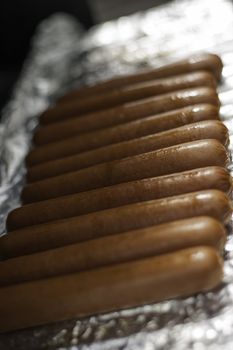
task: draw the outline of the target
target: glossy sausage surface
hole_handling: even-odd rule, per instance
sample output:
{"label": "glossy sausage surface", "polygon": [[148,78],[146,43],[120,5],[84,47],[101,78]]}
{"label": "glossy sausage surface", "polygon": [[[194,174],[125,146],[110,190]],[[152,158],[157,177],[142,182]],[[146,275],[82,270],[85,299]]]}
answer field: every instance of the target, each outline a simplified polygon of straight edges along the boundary
{"label": "glossy sausage surface", "polygon": [[27,158],[27,165],[31,166],[54,159],[64,157],[97,148],[103,146],[129,140],[164,131],[203,120],[214,120],[219,119],[218,107],[212,105],[205,104],[199,105],[190,106],[168,112],[145,118],[134,121],[116,126],[87,133],[56,142],[55,142],[37,147],[30,152]]}
{"label": "glossy sausage surface", "polygon": [[124,103],[138,100],[174,91],[188,88],[209,86],[207,87],[216,87],[216,82],[212,74],[208,72],[199,71],[193,73],[166,78],[123,87],[106,93],[102,95],[92,96],[92,95],[85,99],[73,98],[75,99],[70,99],[68,103],[59,104],[52,107],[43,113],[40,119],[41,123],[45,123],[47,124],[66,119],[73,113],[74,115],[90,113],[89,112],[101,110],[113,107]]}
{"label": "glossy sausage surface", "polygon": [[[159,133],[146,136],[132,140],[107,146],[102,147],[75,155],[48,162],[43,163],[28,169],[27,176],[28,182],[32,182],[66,173],[88,167],[97,164],[115,160],[148,152],[186,142],[204,139],[215,139],[221,142],[224,146],[228,146],[229,140],[228,131],[224,124],[219,121],[209,120],[186,125]],[[45,152],[45,156],[48,156],[48,152]]]}
{"label": "glossy sausage surface", "polygon": [[226,234],[224,226],[218,221],[210,217],[199,217],[189,219],[176,221],[169,223],[128,232],[116,235],[101,238],[90,241],[66,246],[34,254],[9,259],[0,262],[0,286],[29,281],[77,272],[94,268],[143,258],[162,254],[182,249],[201,245],[212,246],[221,252],[226,242]]}
{"label": "glossy sausage surface", "polygon": [[230,195],[232,188],[232,180],[228,171],[221,167],[207,167],[158,177],[133,181],[89,191],[29,204],[16,209],[10,212],[7,219],[7,226],[8,230],[15,230],[27,226],[39,224],[70,217],[86,214],[92,212],[137,202],[161,198],[191,192],[208,189],[218,189]]}
{"label": "glossy sausage surface", "polygon": [[[197,105],[189,106],[171,111],[147,117],[127,123],[111,127],[85,133],[85,134],[69,138],[64,141],[52,142],[54,145],[50,144],[51,150],[58,148],[58,154],[61,153],[62,149],[67,148],[64,155],[68,155],[93,149],[103,146],[136,138],[163,131],[204,120],[208,120],[219,119],[219,111],[216,106],[208,104],[199,104]],[[46,145],[46,140],[42,140],[37,143],[49,148],[49,145]],[[38,147],[30,153],[32,153],[38,150]],[[43,151],[43,146],[39,148]]]}
{"label": "glossy sausage surface", "polygon": [[106,81],[100,82],[93,86],[89,86],[85,87],[69,92],[62,97],[63,101],[74,97],[88,97],[92,94],[100,94],[115,88],[132,84],[140,82],[147,81],[154,79],[158,79],[196,71],[197,70],[206,70],[212,73],[218,81],[220,79],[223,66],[222,62],[219,56],[213,54],[207,53],[198,54],[188,58],[150,70],[136,74],[133,74],[129,76],[125,76],[117,77],[113,79]]}
{"label": "glossy sausage surface", "polygon": [[96,269],[89,271],[77,273],[9,286],[0,288],[0,331],[2,332],[39,325],[62,320],[96,314],[160,301],[170,298],[185,296],[198,292],[212,289],[222,281],[222,260],[215,249],[208,247],[194,247],[167,254]]}
{"label": "glossy sausage surface", "polygon": [[0,255],[6,257],[29,254],[35,252],[46,250],[62,246],[92,239],[124,232],[136,229],[187,218],[201,216],[210,216],[224,223],[229,222],[231,215],[232,209],[230,200],[226,194],[217,190],[206,190],[154,200],[131,204],[88,214],[50,222],[43,224],[30,226],[12,232],[0,238]]}
{"label": "glossy sausage surface", "polygon": [[34,141],[36,145],[60,140],[91,131],[125,123],[152,115],[157,114],[192,105],[206,103],[219,107],[219,101],[217,93],[215,89],[207,87],[203,87],[201,88],[197,88],[181,90],[171,93],[160,95],[159,96],[145,99],[134,102],[128,103],[109,109],[80,116],[74,116],[70,119],[49,125],[43,125],[36,130]]}
{"label": "glossy sausage surface", "polygon": [[163,175],[203,167],[216,165],[224,167],[228,162],[228,156],[225,148],[218,140],[202,140],[185,143],[151,152],[97,165],[77,171],[46,179],[26,185],[22,194],[22,199],[24,203],[28,203],[66,195],[125,182]]}

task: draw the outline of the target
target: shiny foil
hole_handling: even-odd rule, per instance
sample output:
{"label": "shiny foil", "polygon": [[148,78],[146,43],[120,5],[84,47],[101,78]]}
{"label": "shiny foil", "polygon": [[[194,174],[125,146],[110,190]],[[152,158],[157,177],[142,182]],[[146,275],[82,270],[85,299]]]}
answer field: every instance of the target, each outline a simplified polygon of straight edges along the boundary
{"label": "shiny foil", "polygon": [[[1,235],[5,233],[5,221],[7,213],[21,203],[19,197],[24,181],[25,170],[24,159],[30,146],[33,130],[37,124],[37,116],[61,94],[73,87],[97,82],[120,74],[131,73],[143,68],[155,67],[198,51],[207,51],[219,54],[224,64],[222,83],[219,88],[220,99],[222,103],[221,116],[230,133],[230,151],[233,151],[233,8],[230,0],[180,0],[140,13],[103,24],[85,33],[73,17],[63,14],[57,14],[41,23],[33,40],[31,52],[24,65],[22,73],[9,103],[5,108],[0,126],[0,226]],[[73,320],[11,333],[0,336],[0,350],[51,350],[99,350],[185,350],[189,349],[200,350],[233,350],[233,239],[230,226],[225,253],[224,280],[221,286],[209,293],[203,293],[184,299],[177,299],[155,304],[78,320]],[[233,170],[232,163],[229,170]]]}

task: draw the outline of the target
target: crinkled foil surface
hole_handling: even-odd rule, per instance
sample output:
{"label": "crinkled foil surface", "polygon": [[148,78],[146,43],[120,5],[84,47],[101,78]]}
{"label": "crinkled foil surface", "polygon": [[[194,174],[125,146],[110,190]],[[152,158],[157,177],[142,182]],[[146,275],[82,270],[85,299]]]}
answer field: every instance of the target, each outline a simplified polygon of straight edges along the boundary
{"label": "crinkled foil surface", "polygon": [[[229,0],[180,0],[148,11],[119,19],[99,26],[85,34],[73,18],[64,14],[56,14],[41,24],[34,38],[31,53],[26,62],[9,104],[4,109],[2,122],[0,126],[0,197],[1,233],[4,233],[7,212],[20,204],[19,197],[25,174],[24,158],[30,146],[32,132],[37,123],[37,117],[59,94],[72,87],[105,79],[117,74],[130,73],[145,67],[154,67],[197,51],[208,51],[218,53],[224,62],[223,81],[219,89],[220,99],[222,103],[221,115],[230,132],[230,150],[233,150],[233,5]],[[156,304],[79,320],[74,320],[7,334],[0,336],[0,350],[38,350],[42,349],[71,350],[108,350],[166,350],[208,349],[215,350],[233,350],[233,236],[229,234],[225,255],[224,282],[217,290],[184,299],[172,300]]]}

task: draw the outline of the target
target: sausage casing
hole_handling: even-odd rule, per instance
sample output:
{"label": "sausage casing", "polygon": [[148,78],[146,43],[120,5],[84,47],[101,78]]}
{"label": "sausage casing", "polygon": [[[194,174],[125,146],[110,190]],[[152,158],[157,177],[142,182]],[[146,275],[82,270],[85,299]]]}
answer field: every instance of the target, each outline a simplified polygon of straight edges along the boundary
{"label": "sausage casing", "polygon": [[80,116],[74,114],[73,117],[67,120],[39,127],[35,134],[35,143],[37,144],[53,142],[95,130],[125,123],[142,118],[153,115],[192,105],[206,103],[219,107],[219,101],[217,93],[215,89],[208,87],[187,89],[165,94],[150,98],[128,103],[102,111],[98,111]]}
{"label": "sausage casing", "polygon": [[0,238],[0,252],[1,256],[6,257],[29,254],[62,246],[113,234],[121,233],[127,231],[159,224],[181,219],[200,216],[210,216],[224,223],[228,222],[231,216],[232,209],[230,200],[226,194],[217,190],[206,190],[185,194],[132,204],[65,219],[50,222],[43,224],[30,226],[14,231]]}
{"label": "sausage casing", "polygon": [[115,88],[132,84],[145,81],[149,81],[153,79],[158,79],[166,77],[174,76],[178,74],[182,74],[199,70],[205,70],[211,72],[215,77],[218,81],[220,79],[223,66],[222,62],[219,56],[213,54],[206,53],[200,54],[169,64],[151,70],[128,76],[117,77],[111,80],[107,81],[101,82],[93,86],[89,86],[78,89],[70,92],[63,96],[63,101],[73,97],[73,96],[86,98],[92,94],[100,94]]}
{"label": "sausage casing", "polygon": [[142,154],[110,162],[100,164],[74,172],[69,173],[35,182],[25,186],[22,195],[23,202],[28,203],[71,194],[79,192],[112,185],[120,183],[168,174],[203,167],[216,165],[224,167],[228,162],[228,155],[224,146],[218,140],[201,140],[177,145],[147,153]]}
{"label": "sausage casing", "polygon": [[[168,130],[185,125],[205,120],[219,120],[219,115],[218,108],[215,106],[207,104],[202,104],[200,105],[194,105],[152,116],[116,126],[90,132],[74,137],[69,138],[63,141],[54,142],[49,145],[43,145],[47,148],[37,147],[31,151],[28,157],[27,162],[28,165],[36,163],[47,159],[46,156],[44,160],[44,149],[53,153],[53,157],[58,154],[65,156],[86,151],[111,144],[125,141]],[[46,140],[42,140],[37,143],[42,144]]]}
{"label": "sausage casing", "polygon": [[224,167],[214,167],[201,168],[188,171],[161,176],[153,178],[139,180],[123,183],[94,190],[56,198],[22,206],[10,212],[7,219],[7,226],[8,230],[15,230],[27,226],[39,224],[70,217],[86,214],[92,212],[106,209],[137,202],[161,198],[191,192],[208,189],[217,189],[229,194],[232,188],[232,180],[230,174]]}
{"label": "sausage casing", "polygon": [[222,260],[215,249],[208,247],[194,247],[172,253],[96,269],[89,271],[77,273],[9,286],[0,288],[0,315],[0,331],[3,332],[21,328],[29,327],[72,318],[84,316],[161,301],[165,299],[189,295],[194,293],[211,289],[218,285],[222,279]]}
{"label": "sausage casing", "polygon": [[[57,149],[56,155],[58,159],[48,162],[42,163],[28,169],[27,176],[28,182],[32,182],[66,173],[88,167],[97,164],[109,161],[120,159],[142,153],[148,152],[182,143],[203,139],[215,139],[221,142],[223,145],[228,146],[229,141],[228,136],[228,130],[221,121],[208,120],[187,125],[159,133],[146,136],[132,140],[103,147],[78,154],[69,157],[59,158],[59,150]],[[41,152],[41,159],[50,157],[48,149],[44,151],[44,157]]]}
{"label": "sausage casing", "polygon": [[87,133],[60,141],[41,146],[31,150],[27,158],[27,166],[34,165],[38,163],[45,162],[55,158],[64,157],[97,148],[103,146],[129,140],[164,131],[179,127],[188,124],[204,120],[208,120],[219,119],[218,108],[212,105],[204,104],[202,105],[198,105],[190,106],[168,112],[145,118],[134,121],[116,126]]}
{"label": "sausage casing", "polygon": [[185,219],[120,234],[66,246],[29,255],[9,259],[0,262],[0,286],[29,281],[86,270],[94,268],[143,258],[166,253],[182,249],[201,245],[212,246],[221,251],[222,251],[226,241],[226,234],[224,226],[218,221],[210,217],[196,217],[198,218]]}
{"label": "sausage casing", "polygon": [[212,74],[208,72],[198,71],[198,72],[161,79],[151,81],[123,87],[106,93],[102,95],[92,95],[85,99],[74,98],[70,99],[68,103],[60,104],[54,106],[48,109],[41,115],[40,119],[41,123],[47,124],[62,120],[72,115],[72,110],[74,115],[85,114],[94,111],[110,108],[121,104],[167,93],[173,91],[196,87],[216,87],[216,83]]}

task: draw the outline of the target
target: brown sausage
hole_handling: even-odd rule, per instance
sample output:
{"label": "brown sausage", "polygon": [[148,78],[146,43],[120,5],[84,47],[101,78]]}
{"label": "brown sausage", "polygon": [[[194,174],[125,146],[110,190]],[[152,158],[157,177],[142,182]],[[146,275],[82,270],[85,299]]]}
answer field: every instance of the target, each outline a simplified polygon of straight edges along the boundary
{"label": "brown sausage", "polygon": [[39,127],[35,135],[35,141],[36,145],[57,141],[87,132],[120,124],[139,119],[151,115],[169,111],[191,105],[205,103],[219,106],[219,101],[217,93],[215,89],[206,87],[198,88],[182,90],[158,96],[129,103],[101,111],[79,116],[75,116],[70,119],[49,125],[46,125]]}
{"label": "brown sausage", "polygon": [[129,182],[71,195],[25,205],[10,212],[7,219],[7,226],[8,230],[15,230],[27,226],[39,224],[70,217],[86,214],[92,212],[137,202],[161,198],[191,192],[208,189],[217,189],[229,194],[232,188],[232,180],[230,174],[226,169],[219,167],[207,167],[158,177]]}
{"label": "brown sausage", "polygon": [[197,168],[216,165],[225,167],[228,162],[228,156],[225,148],[218,140],[199,140],[170,147],[110,162],[100,164],[74,172],[69,173],[35,182],[25,186],[22,195],[22,199],[24,203],[28,203],[66,195],[125,182],[174,173]]}
{"label": "brown sausage", "polygon": [[43,163],[28,169],[27,176],[28,181],[30,182],[36,181],[74,171],[88,167],[97,164],[115,160],[148,152],[186,142],[204,139],[215,139],[219,141],[224,145],[227,146],[229,142],[228,135],[228,130],[222,122],[210,120],[187,125],[159,133],[146,136],[136,139],[103,147],[68,157],[59,159],[52,161]]}
{"label": "brown sausage", "polygon": [[184,220],[180,220],[165,224],[154,226],[117,235],[110,236],[71,245],[30,255],[23,256],[10,259],[0,262],[0,286],[41,279],[91,269],[98,267],[129,261],[166,253],[182,249],[201,245],[212,246],[221,251],[222,251],[226,241],[226,233],[223,225],[218,221],[210,217],[198,217]]}
{"label": "brown sausage", "polygon": [[86,99],[77,99],[79,98],[70,99],[69,102],[53,106],[44,112],[40,119],[41,123],[48,124],[65,119],[70,116],[74,115],[85,114],[89,112],[101,110],[113,107],[124,103],[138,100],[170,92],[188,88],[209,86],[208,87],[216,88],[216,83],[212,74],[208,72],[199,71],[193,73],[147,82],[129,86],[125,86],[119,89],[107,92],[103,95],[91,96]]}
{"label": "brown sausage", "polygon": [[53,159],[67,156],[97,148],[103,146],[120,142],[168,130],[188,124],[204,120],[208,120],[219,119],[218,108],[212,105],[202,104],[204,105],[198,105],[190,106],[138,120],[112,127],[95,131],[49,144],[37,147],[30,152],[27,158],[27,164],[30,166]]}
{"label": "brown sausage", "polygon": [[223,65],[221,59],[217,55],[206,53],[202,54],[198,54],[186,59],[182,60],[140,73],[129,75],[131,76],[122,76],[106,81],[95,84],[97,85],[91,86],[83,87],[70,92],[63,96],[60,100],[65,101],[75,97],[89,98],[90,95],[94,95],[103,93],[107,92],[112,89],[137,83],[142,82],[174,76],[179,74],[183,74],[200,70],[205,70],[210,72],[214,75],[217,80],[219,80],[221,76]]}
{"label": "brown sausage", "polygon": [[30,226],[14,231],[0,238],[0,255],[5,258],[20,255],[30,254],[37,252],[92,239],[124,232],[181,219],[200,216],[210,216],[226,224],[231,219],[231,202],[226,194],[217,190],[207,190],[185,194],[127,205],[70,218],[50,222],[43,224]]}
{"label": "brown sausage", "polygon": [[[44,145],[49,150],[54,150],[56,147],[60,150],[57,152],[62,152],[62,149],[67,148],[64,155],[68,154],[72,154],[89,150],[114,143],[125,141],[155,133],[172,129],[183,125],[205,120],[219,119],[219,112],[217,106],[206,104],[201,104],[199,105],[189,106],[171,111],[159,114],[111,127],[89,132],[79,136],[69,138],[64,141],[53,142],[53,144],[48,145]],[[42,150],[46,148],[37,148],[32,151],[32,156],[38,150]],[[34,155],[30,161],[33,163]],[[45,140],[41,140],[41,142],[46,142]],[[37,138],[35,134],[35,142]],[[40,140],[38,140],[38,144],[40,144]]]}
{"label": "brown sausage", "polygon": [[91,315],[160,301],[170,298],[185,296],[198,292],[212,289],[221,282],[223,273],[222,261],[216,249],[209,247],[194,247],[175,252],[107,267],[56,277],[4,287],[0,288],[0,332],[4,332],[48,323],[67,319]]}

